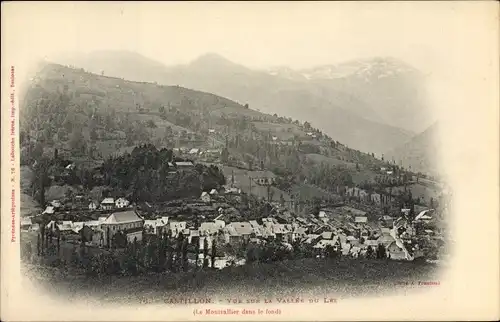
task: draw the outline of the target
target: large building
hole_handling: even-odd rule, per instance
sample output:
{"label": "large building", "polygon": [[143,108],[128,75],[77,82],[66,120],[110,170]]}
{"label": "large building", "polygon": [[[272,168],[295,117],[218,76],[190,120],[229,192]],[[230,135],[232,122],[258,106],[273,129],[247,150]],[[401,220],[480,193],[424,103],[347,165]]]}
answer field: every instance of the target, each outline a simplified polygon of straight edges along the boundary
{"label": "large building", "polygon": [[143,232],[144,220],[133,210],[127,210],[129,211],[114,212],[109,215],[106,220],[102,222],[101,226],[103,234],[103,240],[104,246],[113,246],[113,238],[118,232],[122,232],[126,237],[127,242],[134,242],[134,240],[141,241],[143,236]]}

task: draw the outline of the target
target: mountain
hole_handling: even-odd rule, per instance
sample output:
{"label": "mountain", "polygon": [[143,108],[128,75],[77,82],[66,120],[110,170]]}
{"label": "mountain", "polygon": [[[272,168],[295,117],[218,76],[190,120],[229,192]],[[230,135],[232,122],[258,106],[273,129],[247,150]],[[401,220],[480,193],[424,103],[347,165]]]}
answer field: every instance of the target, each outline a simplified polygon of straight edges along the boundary
{"label": "mountain", "polygon": [[[23,165],[30,165],[44,155],[50,157],[56,154],[86,167],[96,167],[110,156],[133,151],[135,146],[153,143],[158,149],[175,147],[187,152],[194,148],[201,149],[204,154],[188,153],[199,162],[220,162],[225,165],[224,172],[229,174],[235,171],[237,183],[249,187],[248,176],[260,175],[257,170],[269,170],[280,176],[279,191],[274,191],[276,197],[282,195],[287,201],[292,197],[286,191],[294,191],[302,196],[306,191],[318,191],[311,184],[317,185],[324,189],[330,189],[334,185],[373,184],[379,168],[383,163],[372,155],[349,148],[307,124],[253,110],[234,101],[209,93],[192,90],[178,86],[167,86],[144,82],[135,82],[113,77],[90,73],[80,69],[49,63],[33,76],[32,81],[20,99],[21,120],[20,125],[21,160]],[[249,188],[264,198],[267,194],[266,189]],[[239,175],[237,169],[244,169]],[[56,177],[58,172],[49,174]]]}
{"label": "mountain", "polygon": [[431,114],[426,101],[426,94],[424,84],[425,78],[418,70],[401,61],[391,57],[382,57],[370,59],[352,61],[336,65],[324,66],[298,71],[311,82],[320,87],[334,89],[340,92],[348,93],[372,108],[380,117],[377,121],[418,133],[432,124]]}
{"label": "mountain", "polygon": [[441,151],[441,145],[438,139],[439,137],[439,123],[436,122],[424,131],[413,138],[404,144],[390,151],[386,155],[387,159],[394,159],[398,165],[401,161],[405,167],[411,166],[411,169],[416,172],[427,173],[433,175],[439,172],[439,151]]}
{"label": "mountain", "polygon": [[160,84],[175,85],[216,94],[244,104],[249,104],[250,108],[267,113],[282,115],[310,123],[335,139],[357,149],[368,152],[383,153],[406,142],[415,134],[414,130],[426,122],[426,112],[419,99],[419,85],[411,79],[419,73],[408,67],[397,67],[403,64],[394,60],[387,64],[388,59],[376,59],[296,71],[289,68],[282,67],[271,70],[254,70],[232,62],[219,55],[211,53],[202,56],[188,64],[168,67],[137,54],[126,52],[95,52],[87,55],[83,58],[70,60],[72,66],[82,67],[89,71],[132,80],[156,82]]}

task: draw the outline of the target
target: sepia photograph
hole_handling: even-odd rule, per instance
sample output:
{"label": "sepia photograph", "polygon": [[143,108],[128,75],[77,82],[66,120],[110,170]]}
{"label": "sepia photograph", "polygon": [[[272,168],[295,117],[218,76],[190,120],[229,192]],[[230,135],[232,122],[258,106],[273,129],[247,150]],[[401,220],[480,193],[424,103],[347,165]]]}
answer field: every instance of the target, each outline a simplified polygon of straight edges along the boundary
{"label": "sepia photograph", "polygon": [[[424,296],[445,289],[461,242],[454,224],[459,221],[473,231],[489,224],[475,209],[463,216],[457,198],[466,198],[454,176],[469,155],[457,158],[459,143],[450,144],[450,129],[462,124],[461,95],[474,93],[460,90],[465,83],[457,73],[470,55],[464,53],[474,36],[456,30],[460,22],[480,20],[498,30],[487,2],[472,5],[402,2],[387,3],[259,2],[149,2],[66,2],[2,3],[8,14],[1,36],[13,46],[2,60],[2,78],[11,88],[10,94],[2,90],[2,178],[2,196],[9,209],[2,207],[2,281],[7,277],[4,265],[19,261],[19,291],[52,304],[27,306],[31,319],[72,319],[111,320],[120,315],[84,315],[94,308],[141,308],[144,314],[133,319],[258,320],[294,320],[292,310],[310,310],[302,319],[329,320],[338,318],[331,314],[347,303],[341,318],[355,320],[364,300],[376,299],[411,303],[410,296]],[[485,58],[483,66],[498,66],[493,52],[485,53],[491,38],[476,38],[477,57]],[[498,271],[498,231],[493,226],[489,236],[497,252],[490,258]],[[484,204],[483,216],[492,215],[491,226],[498,224],[498,211]],[[16,245],[18,255],[6,259],[4,245]],[[472,262],[485,246],[479,242],[470,250]],[[491,164],[474,163],[467,171],[480,172]],[[87,304],[86,313],[71,315],[71,308]],[[148,306],[178,314],[147,313]],[[498,72],[484,88],[485,92],[498,83]],[[476,113],[489,108],[486,103],[471,110]],[[470,29],[486,30],[478,21]],[[484,150],[476,145],[478,158]],[[489,152],[499,154],[495,144]]]}

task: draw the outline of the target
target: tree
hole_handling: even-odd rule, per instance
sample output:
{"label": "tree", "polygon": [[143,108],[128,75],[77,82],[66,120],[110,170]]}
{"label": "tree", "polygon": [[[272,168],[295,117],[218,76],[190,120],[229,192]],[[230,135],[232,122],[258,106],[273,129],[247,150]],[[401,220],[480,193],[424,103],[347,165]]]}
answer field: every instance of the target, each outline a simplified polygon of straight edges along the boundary
{"label": "tree", "polygon": [[386,257],[386,250],[384,245],[383,244],[379,244],[377,250],[377,259],[385,259]]}
{"label": "tree", "polygon": [[211,264],[212,268],[214,268],[216,255],[216,238],[213,238],[212,242],[211,257]]}
{"label": "tree", "polygon": [[227,163],[229,159],[229,152],[227,148],[225,147],[224,147],[221,153],[221,162],[223,163]]}
{"label": "tree", "polygon": [[154,121],[152,120],[148,120],[146,124],[147,127],[151,128],[155,128],[157,127]]}
{"label": "tree", "polygon": [[45,204],[45,188],[50,185],[50,181],[48,175],[48,171],[49,165],[48,160],[40,159],[34,168],[33,188],[34,194],[38,194],[38,201],[42,208]]}
{"label": "tree", "polygon": [[41,254],[41,244],[40,239],[41,241],[40,234],[37,234],[37,255],[40,256]]}
{"label": "tree", "polygon": [[208,242],[206,237],[204,240],[203,252],[204,252],[203,268],[207,268],[208,266],[209,261],[208,260],[209,251],[208,250],[209,247]]}
{"label": "tree", "polygon": [[94,142],[98,140],[98,135],[96,130],[95,127],[92,127],[90,130],[90,139],[93,143]]}
{"label": "tree", "polygon": [[285,205],[285,199],[283,193],[281,193],[280,197],[280,201],[281,205]]}
{"label": "tree", "polygon": [[30,157],[36,160],[40,159],[43,155],[44,149],[43,150],[43,145],[41,142],[37,141],[35,144]]}
{"label": "tree", "polygon": [[181,246],[182,258],[182,266],[184,271],[186,272],[188,269],[188,242],[187,237],[185,240],[184,238]]}
{"label": "tree", "polygon": [[84,153],[86,145],[85,140],[83,136],[81,128],[77,128],[75,127],[72,132],[70,136],[69,146],[71,150],[72,150]]}
{"label": "tree", "polygon": [[369,258],[370,259],[374,257],[374,252],[372,246],[368,246],[368,248],[366,254],[366,258]]}

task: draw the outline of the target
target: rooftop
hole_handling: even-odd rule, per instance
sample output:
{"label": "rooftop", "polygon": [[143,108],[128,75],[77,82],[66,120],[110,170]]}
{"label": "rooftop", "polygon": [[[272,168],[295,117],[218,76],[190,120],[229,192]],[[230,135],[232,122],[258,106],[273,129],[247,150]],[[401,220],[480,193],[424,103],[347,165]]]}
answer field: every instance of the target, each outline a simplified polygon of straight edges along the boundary
{"label": "rooftop", "polygon": [[100,203],[103,204],[111,203],[113,204],[115,203],[114,198],[106,198]]}
{"label": "rooftop", "polygon": [[142,221],[142,219],[137,215],[135,211],[131,210],[130,211],[116,212],[109,215],[104,223],[107,224],[121,224],[135,222]]}

